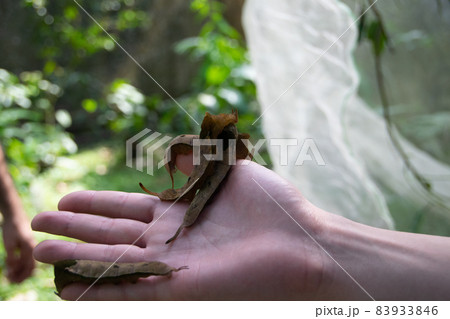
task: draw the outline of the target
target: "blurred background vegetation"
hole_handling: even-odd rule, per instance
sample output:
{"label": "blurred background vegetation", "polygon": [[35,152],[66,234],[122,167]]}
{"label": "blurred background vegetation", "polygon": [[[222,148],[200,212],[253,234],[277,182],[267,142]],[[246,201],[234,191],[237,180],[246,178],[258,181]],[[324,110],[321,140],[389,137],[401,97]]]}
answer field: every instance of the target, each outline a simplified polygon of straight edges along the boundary
{"label": "blurred background vegetation", "polygon": [[[5,0],[0,3],[0,140],[7,157],[10,171],[30,218],[42,210],[56,209],[57,202],[65,193],[82,189],[104,189],[139,192],[139,180],[158,192],[170,185],[166,173],[158,169],[150,179],[147,174],[125,166],[125,140],[146,128],[172,136],[184,133],[197,133],[199,128],[160,87],[173,96],[199,124],[206,110],[213,113],[229,113],[233,107],[239,111],[239,130],[250,133],[253,141],[263,137],[260,126],[251,124],[260,115],[241,23],[242,0],[144,1],[126,0],[72,1],[22,0]],[[386,80],[393,100],[391,107],[395,123],[410,140],[443,162],[450,163],[449,103],[448,60],[450,12],[446,2],[415,1],[420,5],[410,7],[400,15],[390,14],[392,8],[379,7],[384,19],[371,15],[360,28],[361,36],[355,59],[361,72],[360,94],[376,108],[379,103],[374,77],[373,58],[385,51],[390,72],[404,73],[402,86]],[[34,276],[19,285],[9,284],[0,273],[0,300],[22,299],[33,300],[59,300],[53,293],[52,266],[39,264]],[[425,81],[413,81],[407,73],[409,63],[427,63]],[[384,48],[390,45],[413,56],[411,61],[398,60],[395,54]],[[358,14],[364,7],[365,1],[345,1]],[[0,245],[0,271],[4,270],[4,249]],[[35,234],[38,241],[51,237],[44,234]],[[423,231],[417,225],[403,230]],[[264,159],[270,163],[267,153],[262,149]],[[146,70],[158,83],[152,80],[141,68]]]}

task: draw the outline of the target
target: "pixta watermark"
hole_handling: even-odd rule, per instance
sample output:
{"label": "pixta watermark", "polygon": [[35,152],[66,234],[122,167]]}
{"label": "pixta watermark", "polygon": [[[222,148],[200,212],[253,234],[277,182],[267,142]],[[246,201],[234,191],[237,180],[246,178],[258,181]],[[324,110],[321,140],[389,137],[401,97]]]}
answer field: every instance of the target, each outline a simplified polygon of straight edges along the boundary
{"label": "pixta watermark", "polygon": [[[253,144],[250,140],[246,139],[240,140],[247,148],[251,154],[247,159],[251,159],[255,162],[263,166],[268,165],[259,152],[265,147],[273,149],[278,158],[272,158],[272,161],[281,166],[300,166],[307,162],[315,162],[316,165],[321,166],[326,165],[318,146],[311,137],[301,140],[293,138],[272,138],[258,140]],[[166,148],[165,144],[171,141],[173,138],[147,128],[126,140],[126,166],[142,172],[146,169],[146,173],[150,175],[154,174],[155,160],[157,169],[163,167],[170,159],[170,151],[161,161],[160,156],[156,156],[156,152],[160,153]],[[232,165],[236,164],[236,146],[238,141],[231,139],[227,140],[227,152],[224,152],[224,140],[220,139],[203,139],[197,138],[192,141],[193,165],[199,165],[202,157],[209,161],[222,161],[224,156],[228,156],[228,163]],[[202,154],[201,146],[210,146],[214,149],[214,153],[208,154]]]}

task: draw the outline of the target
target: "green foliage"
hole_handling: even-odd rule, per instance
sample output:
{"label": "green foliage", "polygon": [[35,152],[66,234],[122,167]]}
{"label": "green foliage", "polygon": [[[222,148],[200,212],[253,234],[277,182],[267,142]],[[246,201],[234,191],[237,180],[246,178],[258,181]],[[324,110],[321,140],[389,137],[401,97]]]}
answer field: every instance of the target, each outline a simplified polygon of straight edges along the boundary
{"label": "green foliage", "polygon": [[[262,136],[259,126],[251,125],[258,111],[255,88],[244,42],[240,34],[227,23],[223,16],[223,4],[217,1],[193,0],[191,6],[202,26],[199,36],[183,40],[175,46],[176,52],[189,55],[194,61],[200,62],[198,74],[189,93],[176,98],[176,103],[165,96],[156,95],[146,96],[126,79],[112,79],[110,83],[100,83],[90,71],[90,66],[103,55],[116,49],[116,43],[103,31],[102,26],[113,37],[118,38],[131,31],[144,30],[150,22],[142,7],[131,0],[79,1],[80,7],[74,2],[52,2],[45,0],[22,0],[29,25],[33,47],[42,65],[40,71],[22,72],[18,75],[0,69],[0,138],[10,163],[11,173],[20,187],[25,187],[32,178],[55,163],[57,156],[76,152],[77,146],[67,130],[76,131],[80,128],[96,131],[106,130],[124,137],[132,135],[146,127],[150,127],[173,135],[188,132],[198,133],[199,128],[186,112],[200,122],[207,110],[213,113],[230,112],[233,107],[239,111],[239,126],[241,131],[249,132],[255,139]],[[95,18],[102,27],[93,21],[88,14]]]}
{"label": "green foliage", "polygon": [[[106,105],[103,92],[108,89],[109,84],[100,80],[92,68],[116,49],[115,39],[132,35],[148,27],[150,22],[149,18],[145,11],[145,4],[137,3],[133,0],[68,1],[22,0],[28,23],[30,45],[35,53],[41,65],[43,77],[56,84],[64,94],[51,101],[53,105],[57,104],[61,105],[72,114],[73,124],[74,129],[90,130],[94,131],[98,129],[98,124],[105,124],[104,116],[99,117],[103,122],[96,121],[100,112],[107,113]],[[62,125],[68,124],[66,113],[59,112],[56,118],[63,121]],[[96,112],[96,115],[88,115]]]}
{"label": "green foliage", "polygon": [[367,32],[367,37],[372,43],[373,50],[375,55],[378,56],[384,51],[388,38],[385,32],[381,21],[375,20],[377,21],[372,21],[369,25],[366,32]]}
{"label": "green foliage", "polygon": [[[44,209],[56,209],[56,203],[67,192],[82,189],[105,189],[140,192],[137,182],[143,181],[157,192],[171,186],[164,170],[157,170],[150,180],[147,175],[123,165],[123,154],[118,151],[113,157],[109,148],[102,147],[76,154],[77,146],[72,138],[83,134],[90,135],[96,130],[109,137],[112,144],[121,145],[124,137],[128,137],[147,127],[173,135],[189,132],[198,133],[200,129],[180,107],[181,106],[200,123],[206,111],[230,113],[232,108],[239,109],[239,130],[251,133],[253,140],[261,136],[260,127],[251,125],[258,112],[255,88],[245,46],[240,34],[227,23],[222,14],[224,6],[217,1],[193,1],[191,6],[203,27],[198,36],[181,41],[175,48],[178,53],[188,55],[200,65],[197,77],[193,81],[192,89],[184,95],[175,97],[177,103],[166,96],[145,94],[127,79],[111,79],[109,83],[101,82],[91,68],[118,49],[116,44],[74,1],[21,0],[27,16],[30,48],[35,54],[37,71],[28,72],[0,70],[0,139],[10,163],[10,171],[18,186],[26,207],[32,214]],[[116,40],[146,30],[150,22],[142,4],[131,0],[114,0],[86,1],[78,0],[80,4]],[[28,291],[35,291],[39,300],[54,300],[51,268],[40,263],[36,275],[20,285],[8,285],[3,277],[0,292],[0,300],[10,299]],[[0,246],[0,271],[3,267],[4,251]],[[55,238],[49,235],[37,234],[38,240]],[[177,173],[176,184],[185,179]]]}
{"label": "green foliage", "polygon": [[[197,125],[181,108],[200,122],[205,112],[230,112],[231,108],[239,109],[241,126],[256,134],[261,129],[250,125],[258,111],[256,103],[256,90],[249,70],[247,52],[240,34],[227,23],[223,16],[223,5],[218,1],[193,0],[190,7],[196,12],[202,28],[198,36],[181,41],[175,48],[178,53],[190,55],[193,60],[201,61],[198,76],[194,79],[192,90],[184,96],[176,97],[176,103],[165,96],[145,96],[126,79],[112,79],[110,83],[102,83],[91,71],[91,66],[116,49],[117,45],[111,37],[119,39],[148,28],[150,21],[145,11],[145,4],[137,3],[133,0],[78,1],[79,5],[75,2],[52,2],[45,0],[22,0],[28,15],[33,47],[42,63],[42,76],[59,87],[64,94],[60,94],[50,102],[52,109],[57,104],[64,105],[65,112],[57,112],[56,118],[62,126],[94,131],[108,129],[115,133],[126,135],[132,134],[146,127],[153,127],[161,131],[177,133],[198,131]],[[73,118],[68,119],[69,112]]]}
{"label": "green foliage", "polygon": [[106,97],[105,120],[108,124],[108,127],[113,131],[117,133],[127,133],[135,131],[140,131],[150,124],[149,122],[153,122],[153,127],[158,124],[150,120],[157,118],[156,110],[156,106],[160,100],[157,96],[147,97],[124,79],[117,79],[112,82]]}
{"label": "green foliage", "polygon": [[201,61],[198,75],[193,84],[193,91],[189,100],[190,110],[193,110],[196,118],[200,121],[206,111],[217,113],[229,113],[233,108],[239,110],[240,130],[249,132],[256,137],[261,137],[260,127],[251,125],[259,111],[256,101],[256,90],[249,62],[248,54],[241,36],[223,17],[223,4],[217,1],[195,0],[191,2],[191,9],[197,13],[197,18],[204,24],[198,36],[185,39],[178,43],[175,49],[179,54],[188,54],[194,61]]}
{"label": "green foliage", "polygon": [[70,114],[64,110],[54,110],[53,102],[61,93],[60,87],[44,79],[40,71],[21,73],[20,78],[0,68],[0,114],[0,140],[7,156],[10,160],[10,171],[13,177],[21,185],[27,185],[29,180],[44,169],[54,163],[57,156],[69,153],[74,153],[78,148],[70,136],[64,129],[70,125],[71,121]]}
{"label": "green foliage", "polygon": [[184,39],[176,45],[175,50],[181,54],[187,54],[195,61],[200,61],[200,67],[190,92],[182,96],[176,97],[176,103],[166,96],[156,95],[146,96],[126,79],[115,79],[101,90],[80,101],[82,108],[99,126],[109,128],[113,133],[129,136],[147,127],[151,127],[163,132],[178,134],[189,132],[196,132],[200,130],[190,116],[194,118],[197,122],[201,122],[205,112],[209,111],[214,113],[229,112],[234,108],[239,110],[240,118],[240,129],[249,132],[256,137],[261,136],[260,127],[251,125],[258,111],[258,107],[256,103],[256,91],[244,43],[239,33],[228,24],[222,15],[223,5],[216,1],[196,1],[192,2],[191,8],[197,13],[199,21],[203,26],[197,37]]}
{"label": "green foliage", "polygon": [[[24,6],[35,10],[36,16],[30,21],[34,26],[34,39],[41,57],[47,62],[47,71],[52,71],[59,67],[73,67],[83,63],[87,57],[104,50],[111,51],[116,47],[114,41],[104,32],[103,27],[111,35],[119,35],[124,31],[145,26],[148,22],[146,13],[137,7],[134,0],[77,1],[80,5],[72,1],[23,0]],[[86,12],[92,15],[99,24],[92,21]]]}
{"label": "green foliage", "polygon": [[371,5],[371,9],[374,17],[369,16],[366,12],[367,8],[364,6],[362,6],[361,11],[361,16],[358,25],[358,43],[360,43],[364,40],[367,39],[371,44],[374,56],[379,57],[384,51],[386,47],[390,47],[390,39],[387,34],[384,22],[377,8],[373,2],[369,0],[369,5]]}
{"label": "green foliage", "polygon": [[247,52],[244,47],[240,34],[227,23],[222,14],[223,9],[222,4],[216,1],[204,1],[194,0],[191,5],[192,9],[196,11],[199,19],[203,20],[203,26],[198,37],[190,38],[183,40],[177,45],[176,50],[181,53],[189,53],[193,58],[202,59],[202,65],[199,76],[197,86],[201,87],[218,86],[225,83],[230,75],[232,70],[240,67],[248,63]]}

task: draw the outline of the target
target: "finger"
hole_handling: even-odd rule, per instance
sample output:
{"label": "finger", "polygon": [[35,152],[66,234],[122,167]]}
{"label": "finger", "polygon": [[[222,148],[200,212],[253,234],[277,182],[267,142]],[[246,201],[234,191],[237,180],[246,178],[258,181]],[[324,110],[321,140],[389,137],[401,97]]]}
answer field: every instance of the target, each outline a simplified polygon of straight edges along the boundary
{"label": "finger", "polygon": [[19,262],[19,258],[13,255],[7,255],[6,261],[7,275],[8,280],[11,282],[17,283],[18,282],[17,277],[17,275],[20,271],[21,265]]}
{"label": "finger", "polygon": [[[67,286],[60,292],[60,297],[65,300],[77,301],[96,300],[107,300],[112,301],[127,300],[124,292],[117,285],[109,284],[105,284],[101,285],[97,284],[92,285],[80,283],[75,283]],[[115,286],[115,289],[104,289],[109,286]],[[99,290],[100,286],[102,291]]]}
{"label": "finger", "polygon": [[14,237],[12,236],[4,236],[4,241],[3,241],[5,252],[6,250],[6,258],[7,264],[10,259],[11,263],[13,261],[15,256],[15,252],[19,244],[18,241],[18,240],[14,233]]}
{"label": "finger", "polygon": [[19,254],[21,255],[16,255],[9,259],[7,263],[7,277],[10,282],[19,283],[21,282],[30,276],[32,271],[34,268],[34,260],[32,257],[32,251],[25,249],[21,247]]}
{"label": "finger", "polygon": [[22,280],[19,279],[20,274],[22,266],[22,265],[19,264],[14,267],[15,268],[8,267],[7,270],[7,276],[8,280],[12,283],[20,283]]}
{"label": "finger", "polygon": [[153,300],[157,301],[162,300],[179,300],[179,294],[176,293],[179,288],[178,278],[182,275],[181,272],[173,274],[170,278],[165,276],[142,278],[135,283],[126,282],[118,284],[98,284],[90,285],[78,283],[66,286],[61,293],[61,298],[68,300],[86,300],[109,301],[129,301],[133,300],[138,301]]}
{"label": "finger", "polygon": [[111,218],[95,215],[62,211],[57,212],[53,211],[51,212],[44,212],[37,215],[32,221],[31,225],[33,230],[74,238],[87,242],[93,243],[112,244],[134,244],[141,247],[146,246],[141,236],[145,231],[147,224],[136,220],[117,218]]}
{"label": "finger", "polygon": [[106,261],[129,262],[139,262],[145,260],[144,249],[138,247],[133,245],[115,245],[93,244],[80,243],[57,240],[47,240],[38,244],[33,251],[34,258],[39,261],[52,264],[57,261],[71,259],[80,259]]}
{"label": "finger", "polygon": [[25,261],[22,257],[21,259],[21,263],[16,265],[17,266],[9,271],[8,272],[8,278],[11,282],[18,283],[19,283],[30,277],[34,268],[34,261],[30,254],[26,260]]}
{"label": "finger", "polygon": [[35,262],[32,254],[33,252],[33,246],[31,245],[32,241],[24,241],[21,246],[20,257],[20,264],[21,266],[17,273],[15,277],[16,282],[21,282],[31,276],[32,273],[35,267]]}
{"label": "finger", "polygon": [[[213,289],[220,291],[217,287],[220,286],[220,280],[216,279],[227,272],[221,267],[208,267],[201,271],[198,261],[188,261],[185,257],[175,256],[165,256],[164,262],[176,268],[184,266],[188,266],[188,268],[172,273],[171,277],[161,276],[152,276],[145,278],[141,278],[135,283],[125,282],[118,284],[95,284],[91,286],[80,283],[69,285],[62,290],[61,297],[68,300],[97,300],[101,301],[114,300],[192,300],[207,299],[211,291],[202,290],[205,287],[209,288],[205,281],[211,282]],[[207,279],[200,278],[199,273],[202,277],[206,274]],[[218,258],[213,258],[216,263]],[[218,283],[214,286],[213,282]],[[198,285],[201,281],[201,286]]]}
{"label": "finger", "polygon": [[115,218],[124,218],[133,219],[144,222],[151,222],[155,205],[159,202],[157,198],[146,194],[131,193],[112,191],[77,191],[69,194],[62,198],[58,205],[58,209],[80,213],[86,213],[100,215]]}
{"label": "finger", "polygon": [[192,152],[188,154],[177,154],[176,161],[176,168],[184,174],[189,176],[191,173],[193,169],[193,154]]}

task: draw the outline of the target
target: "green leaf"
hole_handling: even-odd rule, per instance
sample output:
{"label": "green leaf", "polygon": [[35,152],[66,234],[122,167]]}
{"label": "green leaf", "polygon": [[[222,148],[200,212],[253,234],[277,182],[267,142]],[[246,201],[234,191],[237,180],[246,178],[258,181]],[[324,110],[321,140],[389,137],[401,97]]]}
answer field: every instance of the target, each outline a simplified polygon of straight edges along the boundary
{"label": "green leaf", "polygon": [[186,52],[192,51],[198,47],[199,46],[200,38],[198,37],[188,37],[190,38],[186,38],[178,42],[175,46],[175,52],[181,54],[188,53]]}
{"label": "green leaf", "polygon": [[64,9],[64,16],[68,21],[72,21],[73,20],[77,17],[79,12],[77,8],[74,6],[69,6]]}
{"label": "green leaf", "polygon": [[55,62],[55,61],[50,60],[46,62],[43,70],[45,74],[49,74],[53,73],[57,65]]}
{"label": "green leaf", "polygon": [[84,99],[82,102],[82,106],[88,113],[92,113],[96,111],[97,107],[97,102],[95,100],[91,99]]}
{"label": "green leaf", "polygon": [[384,50],[386,44],[387,38],[382,25],[379,21],[372,21],[368,28],[367,33],[368,38],[371,40],[373,49],[376,56],[379,56]]}
{"label": "green leaf", "polygon": [[220,65],[210,65],[206,70],[205,77],[206,75],[206,81],[208,85],[218,85],[222,83],[228,76],[230,72],[230,71],[227,67]]}
{"label": "green leaf", "polygon": [[17,122],[26,120],[31,121],[38,121],[42,119],[42,113],[38,111],[33,111],[28,109],[16,108],[2,110],[0,120],[0,127],[17,126]]}

